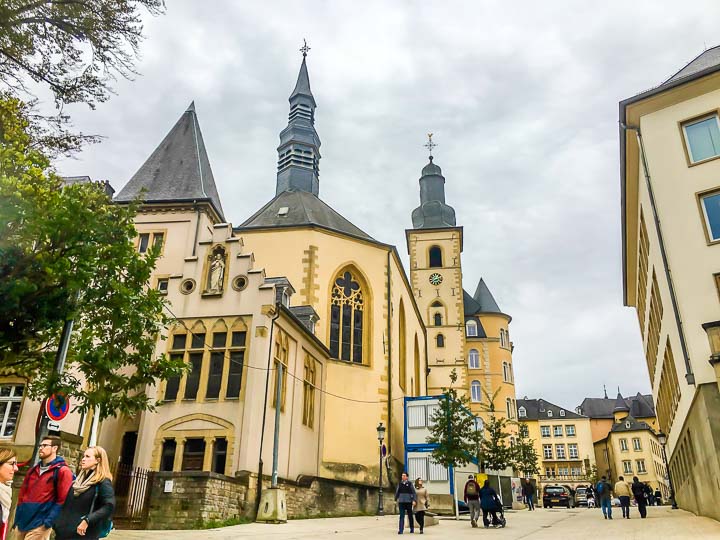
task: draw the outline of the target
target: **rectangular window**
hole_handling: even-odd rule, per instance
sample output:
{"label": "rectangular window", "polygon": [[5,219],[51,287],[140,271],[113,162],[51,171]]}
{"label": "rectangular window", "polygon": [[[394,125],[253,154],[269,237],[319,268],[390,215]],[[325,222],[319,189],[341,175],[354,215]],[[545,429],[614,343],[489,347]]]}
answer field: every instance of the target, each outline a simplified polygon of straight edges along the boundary
{"label": "rectangular window", "polygon": [[574,476],[581,476],[582,474],[582,469],[578,467],[573,467],[571,470],[571,474]]}
{"label": "rectangular window", "polygon": [[418,478],[428,479],[428,459],[425,457],[408,457],[408,469],[409,477],[413,479]]}
{"label": "rectangular window", "polygon": [[550,437],[550,427],[548,426],[541,426],[540,430],[541,432],[541,437],[547,438],[545,437]]}
{"label": "rectangular window", "polygon": [[[283,412],[285,408],[285,400],[287,384],[288,348],[288,337],[280,333],[278,339],[275,343],[275,350],[274,365],[275,373],[273,389],[271,400],[272,407],[276,407],[276,401],[278,385],[281,382],[280,391],[280,408]],[[282,380],[280,381],[281,372],[280,367],[282,363]]]}
{"label": "rectangular window", "polygon": [[557,425],[553,426],[553,433],[554,437],[562,437],[563,435],[563,426],[561,425]]}
{"label": "rectangular window", "polygon": [[157,250],[161,250],[163,245],[164,238],[164,234],[160,232],[161,233],[154,233],[153,238],[153,247],[157,249]]}
{"label": "rectangular window", "polygon": [[[173,376],[168,378],[166,382],[164,397],[164,401],[175,401],[177,398],[181,377],[179,376]],[[184,355],[181,353],[177,353],[175,354],[170,355],[172,361],[182,361]]]}
{"label": "rectangular window", "polygon": [[649,267],[649,239],[645,222],[642,207],[640,213],[639,247],[638,266],[637,303],[637,312],[642,336],[644,337],[645,333],[646,307],[647,286]]}
{"label": "rectangular window", "polygon": [[244,347],[246,339],[246,331],[236,331],[231,333],[231,347]]}
{"label": "rectangular window", "polygon": [[186,345],[187,334],[174,334],[172,344],[172,349],[177,350],[184,350]]}
{"label": "rectangular window", "polygon": [[643,459],[637,459],[636,462],[637,473],[646,473],[647,471],[645,465],[645,460]]}
{"label": "rectangular window", "polygon": [[212,347],[215,349],[224,349],[226,344],[227,334],[226,332],[215,332],[212,336]]}
{"label": "rectangular window", "polygon": [[720,130],[718,126],[718,115],[712,115],[712,116],[688,122],[683,124],[683,128],[689,157],[691,162],[695,163],[709,159],[720,155]]}
{"label": "rectangular window", "polygon": [[623,463],[623,472],[626,474],[632,474],[633,470],[632,469],[632,462],[628,460],[625,460],[621,463]]}
{"label": "rectangular window", "polygon": [[421,406],[414,405],[416,406],[407,406],[407,412],[408,428],[421,428],[426,426],[425,406],[419,405]]}
{"label": "rectangular window", "polygon": [[206,444],[205,439],[199,438],[190,438],[185,441],[182,462],[182,466],[181,470],[186,471],[202,471],[203,467]]}
{"label": "rectangular window", "polygon": [[174,466],[174,462],[176,450],[176,441],[173,439],[165,439],[162,446],[161,457],[160,471],[173,471]]}
{"label": "rectangular window", "polygon": [[578,445],[574,443],[572,443],[568,445],[569,457],[573,459],[577,459],[579,457],[578,450]]}
{"label": "rectangular window", "polygon": [[207,383],[206,398],[211,399],[216,399],[219,397],[224,366],[224,353],[220,352],[212,352],[210,358],[210,363]]}
{"label": "rectangular window", "polygon": [[227,457],[227,440],[224,438],[216,438],[213,445],[212,466],[212,471],[219,474],[225,474],[226,461]]}
{"label": "rectangular window", "polygon": [[244,363],[244,351],[230,351],[230,364],[228,374],[228,379],[226,393],[226,398],[239,398],[241,388]]}
{"label": "rectangular window", "polygon": [[529,429],[527,425],[525,424],[520,424],[519,429],[519,433],[521,437],[529,437]]}
{"label": "rectangular window", "polygon": [[711,193],[700,196],[700,200],[707,233],[708,237],[711,242],[720,241],[720,192],[715,191]]}
{"label": "rectangular window", "polygon": [[186,374],[186,384],[183,399],[190,400],[196,399],[199,387],[200,379],[200,374],[202,366],[203,353],[191,353],[189,356],[190,371]]}
{"label": "rectangular window", "polygon": [[668,338],[666,345],[660,380],[658,388],[657,411],[658,420],[662,431],[668,434],[672,425],[680,396],[680,391],[674,357],[669,339]]}
{"label": "rectangular window", "polygon": [[642,447],[640,438],[634,438],[632,439],[633,447],[634,451],[642,451]]}
{"label": "rectangular window", "polygon": [[629,450],[628,449],[627,439],[622,438],[622,439],[619,440],[620,448],[620,450],[624,452]]}
{"label": "rectangular window", "polygon": [[24,385],[20,384],[16,385],[0,385],[0,437],[12,437],[15,432],[20,408],[22,401],[24,389]]}
{"label": "rectangular window", "polygon": [[205,333],[193,333],[191,341],[191,348],[196,349],[200,349],[204,348],[205,342]]}
{"label": "rectangular window", "polygon": [[575,436],[576,434],[575,426],[573,425],[566,425],[565,427],[566,435],[569,436]]}
{"label": "rectangular window", "polygon": [[568,467],[559,467],[558,470],[558,475],[561,476],[565,477],[569,475],[569,471]]}
{"label": "rectangular window", "polygon": [[138,252],[142,254],[147,252],[148,247],[150,239],[150,234],[148,233],[142,233],[139,235],[138,248]]}
{"label": "rectangular window", "polygon": [[448,481],[448,471],[446,467],[433,461],[432,458],[428,458],[428,464],[429,468],[428,475],[428,481]]}
{"label": "rectangular window", "polygon": [[552,459],[553,455],[552,450],[552,445],[548,444],[544,444],[546,445],[543,445],[543,457],[546,459]]}
{"label": "rectangular window", "polygon": [[437,404],[432,404],[434,405],[428,405],[427,408],[427,423],[428,427],[432,427],[435,423],[433,420],[435,415],[437,414],[437,412],[440,408],[441,407]]}
{"label": "rectangular window", "polygon": [[168,290],[169,283],[169,279],[167,278],[158,278],[157,280],[157,284],[156,288],[159,292],[163,294],[167,294]]}
{"label": "rectangular window", "polygon": [[563,459],[566,457],[565,450],[565,445],[563,444],[557,444],[555,445],[556,449],[556,455],[557,459]]}
{"label": "rectangular window", "polygon": [[661,321],[663,313],[663,306],[661,301],[659,288],[654,269],[653,268],[650,300],[648,332],[646,351],[646,360],[651,381],[653,380],[657,361],[661,326]]}

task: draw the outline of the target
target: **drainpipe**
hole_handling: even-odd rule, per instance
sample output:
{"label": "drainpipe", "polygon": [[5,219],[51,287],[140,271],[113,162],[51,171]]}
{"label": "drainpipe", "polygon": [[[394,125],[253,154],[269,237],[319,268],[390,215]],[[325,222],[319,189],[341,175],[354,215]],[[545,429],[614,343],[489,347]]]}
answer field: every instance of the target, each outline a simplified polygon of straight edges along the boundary
{"label": "drainpipe", "polygon": [[684,330],[679,310],[674,286],[666,252],[661,226],[654,195],[647,159],[640,127],[622,124],[619,125],[626,131],[630,130],[635,131],[640,149],[640,155],[655,224],[666,278],[668,284],[675,320],[677,327],[686,370],[685,378],[688,384],[695,385],[695,379],[690,362]]}
{"label": "drainpipe", "polygon": [[275,303],[275,314],[271,319],[268,352],[265,387],[260,442],[258,470],[257,491],[255,505],[255,511],[256,517],[259,510],[262,488],[263,464],[262,454],[267,412],[267,404],[269,388],[269,382],[271,367],[273,339],[274,324],[280,313],[280,303]]}
{"label": "drainpipe", "polygon": [[196,211],[196,223],[195,234],[192,251],[192,256],[196,256],[196,249],[198,240],[200,220],[200,211],[196,201],[194,199],[193,204]]}

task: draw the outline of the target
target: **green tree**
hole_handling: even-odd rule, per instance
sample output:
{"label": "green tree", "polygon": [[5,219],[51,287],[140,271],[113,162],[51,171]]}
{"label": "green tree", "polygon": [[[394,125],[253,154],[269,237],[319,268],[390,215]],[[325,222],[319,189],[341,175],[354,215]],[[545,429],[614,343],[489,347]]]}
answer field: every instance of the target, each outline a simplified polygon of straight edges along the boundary
{"label": "green tree", "polygon": [[130,78],[135,74],[134,64],[137,59],[143,30],[142,13],[157,15],[164,11],[164,0],[3,0],[0,4],[0,84],[14,95],[33,105],[35,95],[31,83],[47,88],[53,93],[59,114],[40,123],[43,137],[36,137],[36,143],[44,145],[46,152],[70,153],[77,150],[83,142],[97,141],[97,137],[73,134],[68,131],[68,118],[62,111],[64,104],[85,103],[93,109],[98,102],[105,102],[112,92],[111,83],[119,77]]}
{"label": "green tree", "polygon": [[[97,409],[102,417],[118,414],[130,415],[154,406],[144,391],[148,385],[181,372],[183,365],[153,352],[157,337],[167,323],[162,295],[147,285],[156,261],[157,251],[141,256],[133,247],[135,206],[113,204],[101,185],[88,183],[65,184],[50,168],[49,159],[33,146],[27,108],[14,98],[0,99],[0,372],[18,374],[31,380],[30,389],[32,397],[41,397],[63,390],[72,395],[79,410]],[[61,328],[68,317],[76,320],[64,375],[58,378],[51,370]]]}
{"label": "green tree", "polygon": [[539,474],[539,457],[534,445],[535,441],[526,436],[526,424],[520,423],[519,428],[518,437],[515,444],[512,448],[513,452],[512,459],[512,464],[515,469],[527,477],[533,476]]}

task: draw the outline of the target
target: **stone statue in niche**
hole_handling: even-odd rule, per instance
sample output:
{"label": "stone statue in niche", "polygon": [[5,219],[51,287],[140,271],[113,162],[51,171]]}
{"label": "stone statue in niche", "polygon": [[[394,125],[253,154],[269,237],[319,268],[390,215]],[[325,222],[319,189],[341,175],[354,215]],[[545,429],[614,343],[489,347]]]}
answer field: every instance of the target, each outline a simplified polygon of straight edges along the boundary
{"label": "stone statue in niche", "polygon": [[219,248],[214,250],[211,257],[208,274],[207,287],[206,292],[217,294],[222,293],[224,284],[225,266],[226,266],[224,249]]}

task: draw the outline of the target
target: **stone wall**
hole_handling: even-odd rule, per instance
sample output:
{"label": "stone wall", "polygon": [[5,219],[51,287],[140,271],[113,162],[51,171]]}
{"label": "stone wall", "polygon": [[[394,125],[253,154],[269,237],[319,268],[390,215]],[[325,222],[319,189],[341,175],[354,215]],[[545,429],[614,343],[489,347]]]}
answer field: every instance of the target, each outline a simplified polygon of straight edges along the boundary
{"label": "stone wall", "polygon": [[[242,472],[235,478],[209,472],[157,472],[152,478],[147,529],[178,529],[197,528],[210,521],[220,522],[240,518],[254,519],[257,488],[257,474]],[[378,491],[376,487],[313,477],[300,477],[297,482],[280,479],[279,484],[286,492],[288,518],[373,514],[377,511]],[[397,506],[394,500],[394,490],[387,488],[383,492],[384,509],[387,514],[397,513]],[[164,493],[166,481],[173,481],[172,492]],[[263,489],[270,488],[270,478],[263,477]]]}

